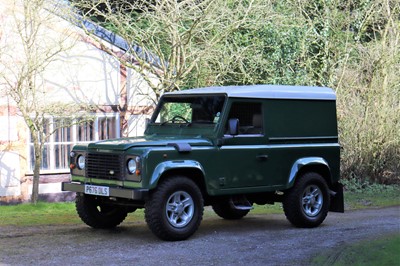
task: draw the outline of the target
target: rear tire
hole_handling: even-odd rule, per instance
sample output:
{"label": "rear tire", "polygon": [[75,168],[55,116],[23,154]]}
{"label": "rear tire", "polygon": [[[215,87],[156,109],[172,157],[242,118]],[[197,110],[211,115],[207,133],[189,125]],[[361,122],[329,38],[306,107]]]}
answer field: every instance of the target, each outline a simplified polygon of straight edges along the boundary
{"label": "rear tire", "polygon": [[329,210],[330,202],[329,190],[326,182],[320,174],[309,172],[299,177],[292,188],[285,193],[283,203],[283,209],[288,220],[296,227],[310,228],[319,226],[325,219]]}
{"label": "rear tire", "polygon": [[191,180],[183,176],[175,176],[167,179],[160,183],[156,189],[150,194],[149,199],[145,205],[145,218],[148,225],[152,232],[158,237],[163,240],[174,241],[184,240],[193,235],[198,228],[202,219],[204,207],[203,198],[200,190],[196,184]]}
{"label": "rear tire", "polygon": [[88,195],[81,193],[76,193],[76,209],[79,216],[84,223],[91,227],[96,228],[104,229],[113,228],[117,226],[122,222],[123,222],[127,215],[127,211],[123,208],[119,206],[108,205],[100,202],[95,196]]}

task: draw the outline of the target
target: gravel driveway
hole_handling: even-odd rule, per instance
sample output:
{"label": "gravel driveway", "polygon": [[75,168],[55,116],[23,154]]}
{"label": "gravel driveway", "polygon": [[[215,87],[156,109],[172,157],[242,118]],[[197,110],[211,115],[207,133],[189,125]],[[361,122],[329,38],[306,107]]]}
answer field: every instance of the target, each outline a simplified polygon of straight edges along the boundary
{"label": "gravel driveway", "polygon": [[307,265],[310,259],[319,253],[329,250],[336,250],[334,256],[340,253],[343,249],[343,245],[360,240],[369,239],[400,232],[400,206],[387,208],[349,211],[343,214],[330,213],[325,221],[320,227],[312,229],[303,229],[293,228],[283,215],[249,215],[238,221],[228,221],[213,217],[204,219],[197,233],[188,240],[180,242],[164,242],[157,239],[150,231],[144,222],[126,223],[114,230],[94,230],[84,225],[73,226],[67,225],[32,227],[0,227],[0,265],[161,265]]}

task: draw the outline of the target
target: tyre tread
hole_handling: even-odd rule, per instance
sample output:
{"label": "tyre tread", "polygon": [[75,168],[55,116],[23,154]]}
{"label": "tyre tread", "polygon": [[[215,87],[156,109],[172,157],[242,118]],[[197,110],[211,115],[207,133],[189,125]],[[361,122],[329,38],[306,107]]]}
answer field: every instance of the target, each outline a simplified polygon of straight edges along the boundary
{"label": "tyre tread", "polygon": [[127,212],[115,205],[114,215],[105,215],[96,210],[95,200],[84,194],[78,193],[77,192],[75,204],[76,206],[76,210],[80,218],[84,223],[93,228],[100,229],[106,229],[113,228],[117,226],[123,222],[127,216]]}
{"label": "tyre tread", "polygon": [[[292,188],[286,192],[284,198],[283,203],[283,207],[286,218],[295,226],[301,228],[311,228],[319,226],[325,219],[328,213],[330,201],[330,197],[328,191],[328,187],[325,181],[322,176],[317,173],[312,172],[308,172],[299,177]],[[304,214],[301,208],[299,200],[303,192],[305,187],[313,182],[319,184],[321,189],[324,194],[323,202],[323,206],[321,212],[317,215],[315,219],[311,219]]]}
{"label": "tyre tread", "polygon": [[[204,208],[204,204],[201,192],[197,185],[189,178],[182,176],[175,176],[167,179],[160,183],[156,189],[150,194],[150,198],[145,204],[145,219],[150,229],[155,235],[161,239],[169,241],[175,241],[184,240],[191,236],[198,228],[202,219]],[[190,222],[190,227],[181,229],[171,229],[171,227],[165,219],[164,214],[164,206],[169,194],[175,188],[183,189],[184,188],[190,190],[189,193],[193,197],[198,197],[199,204],[195,206],[195,210],[197,217],[193,217],[194,220]],[[196,202],[196,198],[192,199]]]}

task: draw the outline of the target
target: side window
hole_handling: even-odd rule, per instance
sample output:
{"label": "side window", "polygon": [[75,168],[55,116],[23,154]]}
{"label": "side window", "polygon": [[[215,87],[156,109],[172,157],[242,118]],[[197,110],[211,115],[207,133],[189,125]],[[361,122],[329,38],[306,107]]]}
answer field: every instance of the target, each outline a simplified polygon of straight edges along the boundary
{"label": "side window", "polygon": [[234,118],[239,119],[239,135],[252,135],[263,134],[263,128],[262,105],[261,103],[247,102],[236,102],[232,104],[228,119]]}

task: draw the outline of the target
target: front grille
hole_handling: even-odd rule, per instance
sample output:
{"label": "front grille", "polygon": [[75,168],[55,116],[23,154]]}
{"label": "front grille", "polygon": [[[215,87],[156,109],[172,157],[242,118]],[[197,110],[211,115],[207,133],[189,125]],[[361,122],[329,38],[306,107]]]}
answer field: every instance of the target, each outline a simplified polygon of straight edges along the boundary
{"label": "front grille", "polygon": [[123,155],[104,153],[89,153],[86,158],[86,177],[90,178],[109,179],[118,180],[122,180],[124,176],[125,167],[124,166],[124,159]]}

